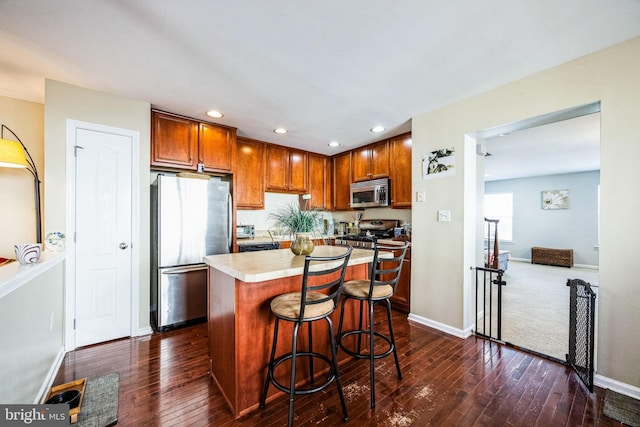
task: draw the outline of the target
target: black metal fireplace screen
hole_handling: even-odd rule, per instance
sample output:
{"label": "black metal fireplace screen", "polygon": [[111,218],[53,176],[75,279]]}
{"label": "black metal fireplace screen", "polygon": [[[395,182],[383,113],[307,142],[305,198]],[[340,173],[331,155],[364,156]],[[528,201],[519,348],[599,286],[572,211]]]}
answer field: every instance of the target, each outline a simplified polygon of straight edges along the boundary
{"label": "black metal fireplace screen", "polygon": [[570,286],[570,314],[569,337],[569,352],[566,356],[567,362],[574,369],[578,376],[591,392],[593,392],[594,358],[595,305],[596,295],[589,284],[581,279],[567,279],[567,286]]}

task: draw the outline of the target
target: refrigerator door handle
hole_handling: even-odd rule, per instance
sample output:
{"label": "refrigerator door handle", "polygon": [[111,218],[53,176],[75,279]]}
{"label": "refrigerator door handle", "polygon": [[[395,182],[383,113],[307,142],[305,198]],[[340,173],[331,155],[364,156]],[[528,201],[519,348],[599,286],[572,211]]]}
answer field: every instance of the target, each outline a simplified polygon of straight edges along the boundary
{"label": "refrigerator door handle", "polygon": [[233,212],[232,197],[230,193],[228,193],[227,196],[227,201],[228,207],[227,205],[228,213],[228,235],[227,237],[229,250],[231,253],[232,241],[233,217]]}
{"label": "refrigerator door handle", "polygon": [[161,274],[179,274],[191,272],[196,271],[205,270],[209,267],[206,265],[199,264],[201,265],[187,266],[182,266],[170,268],[160,268],[159,270]]}

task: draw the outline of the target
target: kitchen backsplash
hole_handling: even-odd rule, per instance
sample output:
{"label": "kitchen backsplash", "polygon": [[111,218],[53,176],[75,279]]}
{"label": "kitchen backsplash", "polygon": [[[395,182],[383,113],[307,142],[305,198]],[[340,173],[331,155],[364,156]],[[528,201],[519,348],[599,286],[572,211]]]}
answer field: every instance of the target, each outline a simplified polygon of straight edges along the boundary
{"label": "kitchen backsplash", "polygon": [[238,225],[255,225],[255,230],[266,230],[273,227],[270,226],[268,217],[270,212],[282,206],[285,206],[291,204],[298,204],[298,195],[294,194],[274,193],[267,192],[265,195],[265,210],[237,210],[236,217],[236,221]]}
{"label": "kitchen backsplash", "polygon": [[[275,193],[267,192],[265,195],[265,210],[237,210],[236,219],[238,225],[246,224],[255,226],[256,231],[261,230],[267,230],[271,228],[268,217],[270,212],[281,206],[285,206],[291,204],[298,204],[298,195],[293,194]],[[333,219],[335,223],[342,222],[354,222],[356,213],[362,214],[362,219],[395,219],[400,220],[400,224],[411,222],[411,210],[407,209],[375,208],[353,211],[323,212],[324,219]]]}

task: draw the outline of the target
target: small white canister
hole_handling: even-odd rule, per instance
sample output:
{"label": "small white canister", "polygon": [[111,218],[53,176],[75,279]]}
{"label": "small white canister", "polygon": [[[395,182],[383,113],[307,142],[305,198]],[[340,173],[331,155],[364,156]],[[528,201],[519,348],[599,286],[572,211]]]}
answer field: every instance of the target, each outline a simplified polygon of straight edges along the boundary
{"label": "small white canister", "polygon": [[41,244],[37,243],[31,244],[19,244],[15,245],[15,252],[17,260],[22,264],[31,264],[39,262],[41,254]]}

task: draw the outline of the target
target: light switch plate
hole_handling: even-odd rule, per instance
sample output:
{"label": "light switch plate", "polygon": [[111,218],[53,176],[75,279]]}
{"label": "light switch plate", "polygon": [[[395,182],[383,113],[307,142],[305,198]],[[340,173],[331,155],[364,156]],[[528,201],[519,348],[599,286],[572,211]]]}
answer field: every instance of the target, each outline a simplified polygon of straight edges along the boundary
{"label": "light switch plate", "polygon": [[450,222],[450,210],[438,210],[438,222]]}
{"label": "light switch plate", "polygon": [[425,191],[417,191],[416,194],[416,201],[419,202],[425,202],[426,198],[426,196]]}

